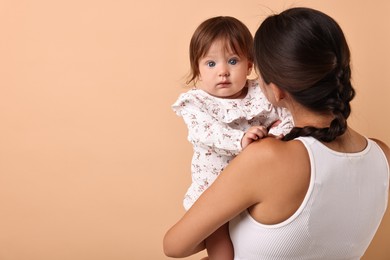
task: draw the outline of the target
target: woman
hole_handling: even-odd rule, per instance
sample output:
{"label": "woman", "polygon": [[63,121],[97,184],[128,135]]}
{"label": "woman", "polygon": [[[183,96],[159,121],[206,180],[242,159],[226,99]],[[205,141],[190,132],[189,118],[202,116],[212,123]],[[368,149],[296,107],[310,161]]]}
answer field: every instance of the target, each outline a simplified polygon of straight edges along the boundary
{"label": "woman", "polygon": [[260,86],[271,103],[276,106],[288,108],[293,116],[295,127],[283,140],[267,138],[251,144],[229,164],[209,189],[205,191],[192,207],[167,233],[164,239],[164,250],[166,255],[174,257],[184,257],[198,252],[204,248],[203,240],[225,223],[230,221],[230,235],[233,243],[234,259],[359,259],[364,253],[371,241],[386,210],[388,197],[390,149],[384,142],[365,138],[346,124],[350,113],[350,102],[356,94],[350,82],[350,52],[342,31],[333,19],[321,12],[306,8],[293,8],[276,15],[270,16],[262,23],[255,36],[255,65],[259,75]]}

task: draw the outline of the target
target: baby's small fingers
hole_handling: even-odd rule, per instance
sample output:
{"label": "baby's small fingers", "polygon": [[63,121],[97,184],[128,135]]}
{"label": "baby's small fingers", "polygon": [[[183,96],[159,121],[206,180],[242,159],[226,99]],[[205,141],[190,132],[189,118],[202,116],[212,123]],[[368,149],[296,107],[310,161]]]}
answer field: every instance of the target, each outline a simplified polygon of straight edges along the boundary
{"label": "baby's small fingers", "polygon": [[268,132],[266,128],[264,126],[260,126],[255,129],[256,132],[255,133],[259,138],[263,138],[263,137],[267,136]]}
{"label": "baby's small fingers", "polygon": [[256,140],[260,138],[257,133],[253,132],[247,132],[246,137],[249,139]]}

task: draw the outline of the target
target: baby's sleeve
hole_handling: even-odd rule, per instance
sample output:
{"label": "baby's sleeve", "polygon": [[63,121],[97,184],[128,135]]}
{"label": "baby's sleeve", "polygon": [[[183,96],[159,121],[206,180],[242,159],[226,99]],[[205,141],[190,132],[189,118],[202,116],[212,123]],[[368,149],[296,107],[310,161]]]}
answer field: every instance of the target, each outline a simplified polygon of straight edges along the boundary
{"label": "baby's sleeve", "polygon": [[281,121],[277,126],[270,128],[269,133],[275,136],[279,136],[281,135],[285,136],[286,135],[291,131],[294,126],[293,119],[290,112],[285,108],[279,107],[275,107],[277,113],[279,118]]}
{"label": "baby's sleeve", "polygon": [[179,99],[172,107],[176,114],[182,117],[188,128],[188,140],[195,145],[200,145],[210,147],[219,154],[232,156],[233,155],[237,155],[242,149],[241,144],[241,140],[244,134],[244,132],[230,127],[211,115],[207,110],[207,103],[201,100],[201,98],[183,94]]}

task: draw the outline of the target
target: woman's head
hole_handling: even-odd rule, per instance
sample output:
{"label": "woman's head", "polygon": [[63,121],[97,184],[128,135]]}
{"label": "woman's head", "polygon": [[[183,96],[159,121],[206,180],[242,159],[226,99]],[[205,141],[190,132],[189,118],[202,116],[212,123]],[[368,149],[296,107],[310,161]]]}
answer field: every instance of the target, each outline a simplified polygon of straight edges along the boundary
{"label": "woman's head", "polygon": [[284,138],[289,140],[299,136],[312,136],[322,141],[329,142],[345,132],[347,125],[346,120],[350,114],[350,102],[356,94],[350,82],[351,75],[350,64],[350,52],[344,35],[340,27],[332,18],[321,12],[307,8],[291,8],[279,14],[268,17],[261,25],[255,34],[254,41],[255,56],[254,62],[261,76],[266,84],[272,83],[288,93],[294,100],[309,110],[323,114],[332,114],[334,118],[329,127],[319,129],[311,126],[300,128],[296,127]]}
{"label": "woman's head", "polygon": [[238,55],[246,58],[251,62],[253,62],[253,38],[248,28],[240,21],[234,17],[224,16],[219,16],[208,19],[201,23],[195,31],[191,39],[189,49],[191,72],[188,82],[188,84],[197,80],[200,75],[199,64],[200,59],[206,55],[212,44],[218,41],[222,42],[227,50],[232,51]]}

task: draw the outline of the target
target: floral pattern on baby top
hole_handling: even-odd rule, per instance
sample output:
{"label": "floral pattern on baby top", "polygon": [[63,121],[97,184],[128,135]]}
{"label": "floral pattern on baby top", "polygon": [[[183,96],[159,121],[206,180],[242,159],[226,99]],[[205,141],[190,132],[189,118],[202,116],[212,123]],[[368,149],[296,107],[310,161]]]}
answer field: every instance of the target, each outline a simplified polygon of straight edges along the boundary
{"label": "floral pattern on baby top", "polygon": [[282,120],[278,126],[272,128],[269,132],[275,135],[286,134],[293,128],[293,122],[290,113],[286,110],[282,108],[276,108],[270,104],[255,80],[248,80],[248,91],[246,96],[241,99],[227,99],[215,97],[202,90],[194,88],[185,93],[181,94],[178,99],[172,106],[177,115],[181,116],[185,122],[188,128],[188,140],[192,143],[194,152],[191,165],[192,179],[192,183],[188,190],[184,199],[184,205],[187,210],[193,204],[203,191],[209,187],[227,164],[242,150],[241,145],[241,139],[249,127],[256,125],[263,125],[267,127],[271,126],[276,120]]}

